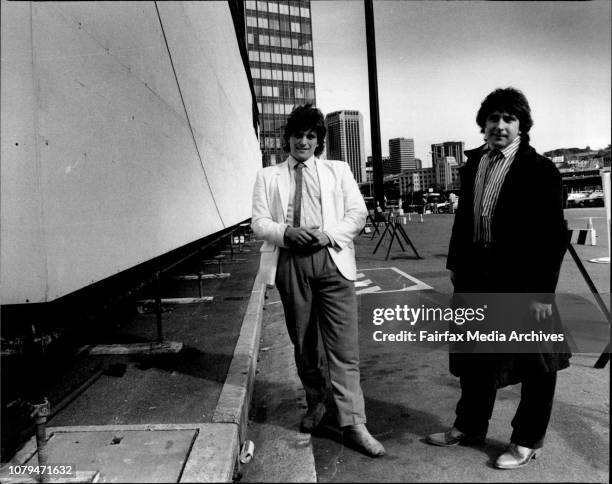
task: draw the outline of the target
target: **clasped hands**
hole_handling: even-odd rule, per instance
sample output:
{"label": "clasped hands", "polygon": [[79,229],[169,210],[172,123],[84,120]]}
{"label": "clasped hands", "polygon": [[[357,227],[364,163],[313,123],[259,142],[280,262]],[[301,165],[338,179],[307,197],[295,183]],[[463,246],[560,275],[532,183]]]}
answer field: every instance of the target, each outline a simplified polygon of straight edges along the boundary
{"label": "clasped hands", "polygon": [[286,243],[291,247],[306,248],[318,248],[330,245],[331,242],[328,236],[321,231],[318,226],[293,227],[288,226],[284,235]]}

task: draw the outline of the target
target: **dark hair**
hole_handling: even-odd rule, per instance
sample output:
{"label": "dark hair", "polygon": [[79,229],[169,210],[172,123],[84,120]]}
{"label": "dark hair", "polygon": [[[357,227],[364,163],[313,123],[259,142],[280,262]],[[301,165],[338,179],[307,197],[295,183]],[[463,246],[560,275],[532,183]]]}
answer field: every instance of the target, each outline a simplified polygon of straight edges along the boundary
{"label": "dark hair", "polygon": [[317,134],[317,146],[314,152],[315,156],[319,156],[323,152],[325,140],[326,130],[323,113],[311,104],[295,107],[289,116],[285,127],[283,136],[284,142],[283,148],[285,152],[290,152],[289,138],[293,135],[299,134],[312,129]]}
{"label": "dark hair", "polygon": [[523,139],[529,142],[529,132],[533,124],[530,107],[525,96],[520,90],[510,87],[503,89],[499,88],[490,93],[483,101],[477,114],[476,121],[481,129],[481,133],[485,132],[486,121],[489,115],[495,111],[506,112],[517,117],[519,121],[519,128]]}

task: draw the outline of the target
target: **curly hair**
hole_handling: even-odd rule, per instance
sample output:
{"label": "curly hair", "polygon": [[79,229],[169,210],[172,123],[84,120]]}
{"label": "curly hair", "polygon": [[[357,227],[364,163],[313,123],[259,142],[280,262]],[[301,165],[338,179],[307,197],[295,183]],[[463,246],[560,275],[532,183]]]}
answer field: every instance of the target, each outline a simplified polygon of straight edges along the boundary
{"label": "curly hair", "polygon": [[476,117],[476,121],[481,129],[481,133],[485,132],[486,121],[490,114],[496,111],[505,112],[516,116],[519,121],[521,136],[524,140],[529,141],[529,132],[533,124],[530,107],[525,96],[520,90],[510,87],[503,89],[499,88],[490,93],[482,102]]}
{"label": "curly hair", "polygon": [[314,153],[317,157],[324,151],[325,137],[327,130],[325,126],[323,113],[311,104],[304,105],[295,107],[289,116],[285,125],[283,137],[284,141],[283,148],[284,152],[290,152],[289,138],[293,135],[299,134],[312,129],[317,134],[317,146]]}

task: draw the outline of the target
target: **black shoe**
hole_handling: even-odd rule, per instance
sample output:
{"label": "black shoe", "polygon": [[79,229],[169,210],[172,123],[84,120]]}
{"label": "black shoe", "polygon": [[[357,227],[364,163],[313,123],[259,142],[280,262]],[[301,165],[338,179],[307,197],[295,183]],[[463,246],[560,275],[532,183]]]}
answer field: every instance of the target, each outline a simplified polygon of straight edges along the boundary
{"label": "black shoe", "polygon": [[310,408],[302,419],[300,427],[301,432],[306,433],[311,433],[320,425],[322,420],[326,413],[326,409],[325,404],[320,402]]}
{"label": "black shoe", "polygon": [[461,443],[465,444],[478,445],[484,443],[485,436],[481,435],[469,435],[464,433],[453,427],[442,433],[436,433],[428,435],[426,439],[427,442],[434,445],[446,447],[455,446]]}

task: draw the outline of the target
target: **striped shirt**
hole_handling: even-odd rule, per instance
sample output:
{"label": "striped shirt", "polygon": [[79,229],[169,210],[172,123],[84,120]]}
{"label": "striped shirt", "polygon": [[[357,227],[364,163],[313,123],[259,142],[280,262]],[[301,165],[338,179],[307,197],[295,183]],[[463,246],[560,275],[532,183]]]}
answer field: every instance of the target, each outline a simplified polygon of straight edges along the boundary
{"label": "striped shirt", "polygon": [[491,221],[502,185],[518,150],[521,139],[518,135],[507,147],[502,150],[495,149],[486,151],[481,157],[476,176],[474,188],[474,228],[473,241],[487,244],[492,242]]}

